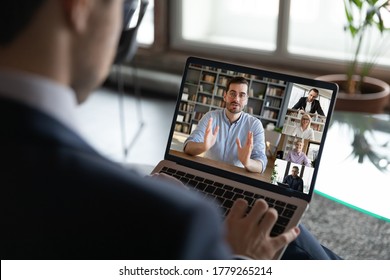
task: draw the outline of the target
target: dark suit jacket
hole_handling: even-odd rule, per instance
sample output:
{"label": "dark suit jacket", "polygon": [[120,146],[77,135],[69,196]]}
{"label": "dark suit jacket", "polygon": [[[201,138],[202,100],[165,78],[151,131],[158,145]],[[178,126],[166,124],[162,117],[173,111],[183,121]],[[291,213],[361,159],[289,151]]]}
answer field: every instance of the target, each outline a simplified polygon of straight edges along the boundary
{"label": "dark suit jacket", "polygon": [[0,99],[0,119],[1,135],[0,139],[1,171],[1,215],[2,233],[0,253],[2,259],[222,259],[231,257],[229,250],[223,241],[220,217],[215,207],[182,188],[143,178],[102,157],[76,134],[52,118],[36,110],[8,100]]}
{"label": "dark suit jacket", "polygon": [[294,178],[292,175],[288,175],[284,178],[283,183],[290,185],[289,186],[289,188],[293,189],[297,191],[303,192],[303,187],[304,183],[302,178],[298,176]]}
{"label": "dark suit jacket", "polygon": [[[325,115],[318,100],[313,100],[312,105],[310,111],[310,113],[317,113],[323,116],[325,116]],[[301,109],[305,110],[307,101],[307,97],[301,97],[297,103],[291,108],[294,109]]]}

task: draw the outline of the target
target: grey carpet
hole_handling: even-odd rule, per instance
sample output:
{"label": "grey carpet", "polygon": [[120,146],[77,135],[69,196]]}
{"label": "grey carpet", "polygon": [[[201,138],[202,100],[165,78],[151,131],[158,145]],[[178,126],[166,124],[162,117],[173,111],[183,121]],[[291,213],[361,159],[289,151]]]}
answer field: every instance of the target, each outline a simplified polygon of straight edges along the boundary
{"label": "grey carpet", "polygon": [[321,243],[336,253],[342,258],[350,260],[390,260],[390,223],[388,222],[350,208],[339,203],[332,201],[317,194],[315,194],[309,209],[302,222],[313,234]]}

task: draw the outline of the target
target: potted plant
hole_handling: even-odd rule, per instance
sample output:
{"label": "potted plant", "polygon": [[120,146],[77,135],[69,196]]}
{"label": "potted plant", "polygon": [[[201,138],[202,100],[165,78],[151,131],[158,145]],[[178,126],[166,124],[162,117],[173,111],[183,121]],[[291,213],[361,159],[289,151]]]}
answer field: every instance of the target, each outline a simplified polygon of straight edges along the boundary
{"label": "potted plant", "polygon": [[[369,76],[373,67],[377,62],[377,57],[383,52],[389,51],[385,41],[389,39],[390,28],[385,26],[383,19],[384,15],[390,15],[390,0],[344,0],[345,14],[347,22],[345,30],[349,35],[352,40],[354,51],[353,58],[349,61],[345,74],[326,75],[317,78],[320,79],[334,82],[339,85],[340,91],[336,105],[336,110],[367,112],[372,113],[381,113],[389,101],[390,87],[387,83]],[[375,44],[378,43],[370,40],[370,33],[376,30],[380,32],[382,44]],[[367,51],[364,62],[359,63],[363,53],[363,51]]]}

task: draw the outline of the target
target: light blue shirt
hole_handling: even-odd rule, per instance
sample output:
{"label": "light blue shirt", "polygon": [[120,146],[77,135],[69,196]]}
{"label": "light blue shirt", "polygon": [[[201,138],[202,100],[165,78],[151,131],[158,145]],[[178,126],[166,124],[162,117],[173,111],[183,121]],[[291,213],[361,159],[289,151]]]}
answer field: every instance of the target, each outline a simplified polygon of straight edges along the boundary
{"label": "light blue shirt", "polygon": [[184,146],[190,141],[195,142],[204,142],[204,135],[209,119],[213,118],[212,132],[216,128],[214,127],[219,126],[219,131],[217,137],[216,143],[205,153],[205,157],[215,160],[221,161],[241,167],[244,167],[238,158],[236,138],[239,138],[243,147],[246,142],[249,130],[253,132],[253,148],[251,156],[251,159],[257,160],[261,162],[263,167],[262,173],[265,169],[267,164],[267,158],[265,152],[265,146],[264,129],[260,120],[244,112],[243,112],[238,120],[231,124],[225,113],[225,109],[220,110],[215,110],[206,113],[199,122],[197,127],[185,141]]}

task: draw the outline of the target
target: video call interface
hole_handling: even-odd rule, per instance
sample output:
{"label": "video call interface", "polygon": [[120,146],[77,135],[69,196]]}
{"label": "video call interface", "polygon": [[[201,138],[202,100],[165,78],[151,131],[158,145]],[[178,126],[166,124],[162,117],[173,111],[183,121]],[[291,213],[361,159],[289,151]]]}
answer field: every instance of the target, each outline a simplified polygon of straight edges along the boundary
{"label": "video call interface", "polygon": [[[184,82],[181,88],[179,109],[177,113],[175,125],[169,152],[171,154],[262,181],[273,185],[279,188],[288,188],[294,191],[308,193],[314,184],[314,173],[317,166],[320,148],[323,143],[323,135],[332,97],[332,90],[281,80],[265,76],[264,72],[251,69],[247,72],[237,72],[237,70],[246,71],[246,68],[238,68],[234,66],[234,70],[205,65],[189,64],[187,67]],[[251,115],[260,121],[264,129],[264,152],[267,158],[267,164],[264,172],[249,172],[240,164],[209,159],[205,153],[195,156],[190,156],[184,152],[184,145],[186,140],[197,127],[203,116],[208,112],[214,110],[223,110],[226,105],[225,98],[227,84],[230,79],[239,76],[244,77],[248,82],[248,91],[246,97],[246,105],[242,111]],[[310,114],[310,106],[304,108],[299,105],[303,98],[312,98],[311,107],[315,103],[321,108]]]}

